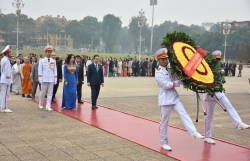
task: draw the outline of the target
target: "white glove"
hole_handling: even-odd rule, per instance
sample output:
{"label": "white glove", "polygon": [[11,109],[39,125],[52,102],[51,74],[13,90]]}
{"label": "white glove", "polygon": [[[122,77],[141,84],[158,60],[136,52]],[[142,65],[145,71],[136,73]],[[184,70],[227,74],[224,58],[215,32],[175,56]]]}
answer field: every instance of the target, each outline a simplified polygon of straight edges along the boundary
{"label": "white glove", "polygon": [[41,84],[44,82],[40,81],[38,82]]}
{"label": "white glove", "polygon": [[56,85],[58,83],[56,82],[53,84]]}

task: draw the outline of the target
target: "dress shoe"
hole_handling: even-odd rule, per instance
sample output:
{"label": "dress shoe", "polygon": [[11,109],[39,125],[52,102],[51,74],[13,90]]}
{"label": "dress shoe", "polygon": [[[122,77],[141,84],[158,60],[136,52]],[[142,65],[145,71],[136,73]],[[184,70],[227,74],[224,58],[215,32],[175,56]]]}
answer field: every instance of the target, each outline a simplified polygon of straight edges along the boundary
{"label": "dress shoe", "polygon": [[92,106],[92,110],[96,109],[95,108],[95,106]]}
{"label": "dress shoe", "polygon": [[199,133],[196,131],[194,131],[191,135],[192,139],[193,138],[203,139],[205,137],[203,136]]}
{"label": "dress shoe", "polygon": [[215,141],[213,139],[209,138],[204,138],[204,141],[211,144],[215,144]]}
{"label": "dress shoe", "polygon": [[45,95],[45,98],[47,98],[47,95]]}
{"label": "dress shoe", "polygon": [[83,104],[85,102],[81,101],[78,101],[78,103]]}
{"label": "dress shoe", "polygon": [[54,109],[49,108],[51,107],[46,107],[47,112],[48,111],[52,111]]}
{"label": "dress shoe", "polygon": [[23,95],[22,93],[22,97],[25,97],[24,93]]}
{"label": "dress shoe", "polygon": [[161,146],[164,150],[172,151],[171,150],[173,149],[167,144],[165,144]]}
{"label": "dress shoe", "polygon": [[98,109],[97,105],[96,107],[95,105],[95,109]]}
{"label": "dress shoe", "polygon": [[29,95],[27,95],[27,98],[33,98]]}
{"label": "dress shoe", "polygon": [[7,108],[5,109],[1,109],[1,112],[6,113],[11,113],[13,112],[9,109]]}
{"label": "dress shoe", "polygon": [[50,102],[55,103],[57,102],[53,100]]}
{"label": "dress shoe", "polygon": [[43,109],[43,106],[41,105],[38,106],[40,107],[38,108]]}
{"label": "dress shoe", "polygon": [[250,125],[246,125],[245,123],[240,123],[237,127],[238,130],[242,130],[245,129],[250,128]]}

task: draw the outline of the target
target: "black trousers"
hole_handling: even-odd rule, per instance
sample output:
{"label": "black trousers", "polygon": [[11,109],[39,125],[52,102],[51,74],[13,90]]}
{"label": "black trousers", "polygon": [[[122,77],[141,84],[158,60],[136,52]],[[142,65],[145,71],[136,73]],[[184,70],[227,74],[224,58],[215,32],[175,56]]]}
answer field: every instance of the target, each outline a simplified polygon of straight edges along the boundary
{"label": "black trousers", "polygon": [[57,84],[55,85],[54,86],[53,91],[52,100],[54,100],[56,94],[59,86],[59,80],[57,80]]}
{"label": "black trousers", "polygon": [[152,77],[155,77],[155,67],[152,67]]}
{"label": "black trousers", "polygon": [[141,76],[145,76],[146,72],[145,74],[145,68],[142,68],[142,71]]}
{"label": "black trousers", "polygon": [[82,97],[82,82],[78,82],[80,83],[77,85],[77,97],[78,101],[81,101]]}
{"label": "black trousers", "polygon": [[100,87],[100,85],[91,85],[91,94],[92,106],[96,106],[97,99],[99,95]]}

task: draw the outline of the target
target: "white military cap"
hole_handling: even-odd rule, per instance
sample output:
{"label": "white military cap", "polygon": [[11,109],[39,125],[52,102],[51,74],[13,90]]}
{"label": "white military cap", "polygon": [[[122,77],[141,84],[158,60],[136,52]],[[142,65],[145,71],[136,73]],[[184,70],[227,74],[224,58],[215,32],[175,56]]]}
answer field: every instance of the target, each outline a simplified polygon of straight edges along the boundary
{"label": "white military cap", "polygon": [[53,49],[54,48],[50,45],[47,45],[44,50],[45,52],[48,51],[52,51]]}
{"label": "white military cap", "polygon": [[217,50],[211,53],[211,54],[216,57],[216,58],[221,59],[221,55],[222,55],[221,51]]}
{"label": "white military cap", "polygon": [[155,57],[158,59],[163,58],[167,58],[168,57],[168,53],[167,55],[168,51],[167,48],[163,48],[159,49],[155,54]]}
{"label": "white military cap", "polygon": [[10,46],[8,44],[3,51],[2,50],[1,54],[5,54],[9,52],[10,50]]}

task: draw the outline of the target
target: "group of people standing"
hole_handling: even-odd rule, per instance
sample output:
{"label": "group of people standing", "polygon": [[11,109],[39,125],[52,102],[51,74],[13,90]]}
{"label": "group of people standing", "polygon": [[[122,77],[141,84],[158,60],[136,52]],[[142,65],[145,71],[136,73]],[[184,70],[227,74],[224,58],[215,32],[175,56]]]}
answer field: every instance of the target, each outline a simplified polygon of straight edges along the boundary
{"label": "group of people standing", "polygon": [[[224,69],[224,73],[225,71],[224,75],[226,76],[230,76],[234,77],[236,73],[236,70],[237,64],[233,62],[228,61],[225,63],[226,62],[221,63],[221,68]],[[238,66],[238,77],[241,77],[242,73],[243,67],[242,61],[240,61],[240,64]]]}
{"label": "group of people standing", "polygon": [[[144,59],[142,58],[139,60],[136,55],[134,58],[133,58],[128,55],[126,58],[118,58],[120,59],[109,57],[111,58],[100,58],[100,62],[99,63],[101,66],[103,70],[103,73],[105,77],[122,77],[120,76],[127,77],[133,76],[137,77],[140,76],[144,77],[145,76],[154,77],[155,75],[155,69],[158,65],[158,61],[153,57],[154,58],[146,58]],[[85,61],[84,59],[83,62],[84,63],[86,67],[94,61],[89,58],[88,56]],[[88,72],[86,68],[86,73]]]}
{"label": "group of people standing", "polygon": [[[1,58],[1,112],[13,112],[8,108],[7,103],[10,91],[14,92],[17,95],[22,93],[22,97],[25,97],[35,99],[37,89],[38,85],[40,90],[39,97],[39,107],[40,109],[44,108],[44,99],[47,98],[46,104],[45,106],[47,111],[52,111],[51,104],[56,102],[55,96],[59,85],[59,83],[63,81],[63,85],[62,108],[69,109],[76,109],[76,99],[79,104],[83,104],[82,97],[82,86],[84,83],[84,66],[82,57],[78,55],[68,54],[65,63],[63,73],[62,70],[62,65],[63,63],[61,58],[56,56],[56,53],[53,52],[53,47],[49,45],[45,47],[44,51],[45,53],[45,57],[40,56],[38,60],[35,55],[31,54],[27,57],[23,57],[22,53],[15,59],[11,54],[11,50],[9,44],[2,52],[3,58]],[[91,66],[96,63],[99,67],[98,68],[102,69],[99,62],[99,56],[95,54],[94,58],[94,62],[88,68],[88,84],[91,88],[92,104],[92,110],[97,109],[96,103],[99,93],[101,84],[104,87],[103,71],[101,70],[91,71]]]}

